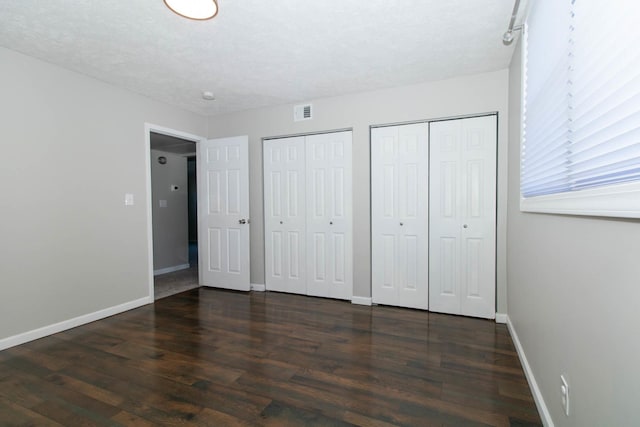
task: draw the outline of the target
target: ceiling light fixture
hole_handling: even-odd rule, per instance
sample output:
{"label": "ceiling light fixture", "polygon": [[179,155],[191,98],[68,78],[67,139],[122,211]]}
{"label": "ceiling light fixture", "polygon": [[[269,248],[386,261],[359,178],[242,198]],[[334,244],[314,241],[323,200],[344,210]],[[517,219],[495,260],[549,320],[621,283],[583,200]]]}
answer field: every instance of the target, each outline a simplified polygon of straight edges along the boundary
{"label": "ceiling light fixture", "polygon": [[207,20],[216,16],[218,12],[217,0],[163,0],[167,7],[177,14],[183,17],[195,20]]}

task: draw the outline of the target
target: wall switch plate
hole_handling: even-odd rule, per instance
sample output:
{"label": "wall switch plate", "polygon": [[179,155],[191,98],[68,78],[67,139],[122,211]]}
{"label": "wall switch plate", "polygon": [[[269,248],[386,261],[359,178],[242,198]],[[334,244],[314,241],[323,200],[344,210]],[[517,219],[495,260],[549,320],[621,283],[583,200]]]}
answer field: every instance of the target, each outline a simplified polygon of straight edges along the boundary
{"label": "wall switch plate", "polygon": [[125,200],[124,202],[125,206],[133,206],[134,204],[134,195],[131,193],[126,193],[125,196]]}
{"label": "wall switch plate", "polygon": [[568,383],[563,375],[560,376],[561,384],[561,393],[562,405],[566,416],[569,416],[570,401],[569,394],[569,387]]}

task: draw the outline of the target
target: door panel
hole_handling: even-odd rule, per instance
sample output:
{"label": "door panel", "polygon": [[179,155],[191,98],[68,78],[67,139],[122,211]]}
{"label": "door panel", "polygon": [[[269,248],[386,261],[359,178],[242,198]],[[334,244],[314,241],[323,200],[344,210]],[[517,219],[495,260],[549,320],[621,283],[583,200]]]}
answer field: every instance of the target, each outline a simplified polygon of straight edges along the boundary
{"label": "door panel", "polygon": [[208,268],[211,271],[218,272],[222,272],[222,257],[221,236],[222,230],[219,228],[215,228],[211,227],[209,230],[209,237],[207,247],[209,247],[209,252],[210,252]]}
{"label": "door panel", "polygon": [[264,198],[265,210],[265,281],[267,290],[306,294],[306,247],[304,243],[305,225],[305,172],[304,137],[294,137],[274,140],[268,140],[263,143],[264,174],[265,178]]}
{"label": "door panel", "polygon": [[349,299],[353,296],[352,283],[352,238],[351,149],[351,131],[306,136],[306,160],[307,176],[312,178],[307,182],[306,194],[307,206],[307,235],[312,237],[307,240],[307,247],[314,270],[307,275],[307,294],[342,299]]}
{"label": "door panel", "polygon": [[462,160],[465,167],[466,175],[462,191],[466,194],[463,223],[468,225],[461,229],[465,243],[462,254],[465,265],[470,268],[461,284],[461,312],[465,315],[488,318],[495,318],[496,244],[496,185],[497,125],[495,115],[462,120],[461,129],[462,137],[467,149],[462,153]]}
{"label": "door panel", "polygon": [[430,123],[430,166],[431,170],[430,191],[430,247],[430,268],[429,272],[431,288],[429,309],[433,311],[460,314],[460,249],[461,208],[462,204],[460,180],[460,171],[461,133],[459,120]]}
{"label": "door panel", "polygon": [[342,233],[334,233],[333,236],[332,248],[334,249],[333,256],[333,276],[335,284],[344,285],[347,279],[346,278],[346,236]]}
{"label": "door panel", "polygon": [[[279,279],[283,279],[284,261],[283,256],[282,235],[282,231],[273,231],[270,233],[271,237],[271,246],[272,256],[270,257],[271,263],[270,277]],[[267,285],[267,289],[271,289],[269,285]]]}
{"label": "door panel", "polygon": [[397,212],[398,198],[397,194],[398,156],[398,131],[396,127],[384,127],[371,129],[371,164],[372,254],[372,302],[378,304],[399,305],[398,289],[399,285],[398,263],[399,258],[396,248],[398,237],[398,216]]}
{"label": "door panel", "polygon": [[483,117],[436,122],[430,123],[430,164],[431,170],[430,195],[431,212],[430,219],[431,249],[430,256],[430,310],[449,313],[489,318],[495,318],[495,229],[496,207],[496,116]]}
{"label": "door panel", "polygon": [[415,124],[372,129],[371,142],[372,244],[372,298],[375,303],[426,309],[428,305],[428,149],[427,141],[428,135],[428,124]]}
{"label": "door panel", "polygon": [[398,126],[399,141],[398,164],[399,190],[398,218],[400,239],[399,264],[402,273],[400,277],[399,302],[400,306],[424,309],[428,309],[428,181],[429,177],[428,156],[428,124],[419,124]]}
{"label": "door panel", "polygon": [[249,278],[249,231],[248,218],[249,214],[248,163],[248,137],[244,136],[204,141],[198,144],[199,219],[199,233],[200,285],[248,291],[250,289]]}

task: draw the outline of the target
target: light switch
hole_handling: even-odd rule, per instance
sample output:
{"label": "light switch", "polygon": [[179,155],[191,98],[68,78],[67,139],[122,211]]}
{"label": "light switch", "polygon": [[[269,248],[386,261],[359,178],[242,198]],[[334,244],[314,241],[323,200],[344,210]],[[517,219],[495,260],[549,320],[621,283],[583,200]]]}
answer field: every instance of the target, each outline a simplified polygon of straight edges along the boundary
{"label": "light switch", "polygon": [[167,200],[159,200],[159,207],[162,208],[166,208],[167,206]]}
{"label": "light switch", "polygon": [[125,206],[130,206],[134,205],[134,195],[131,193],[126,193],[125,196],[125,201],[124,199]]}

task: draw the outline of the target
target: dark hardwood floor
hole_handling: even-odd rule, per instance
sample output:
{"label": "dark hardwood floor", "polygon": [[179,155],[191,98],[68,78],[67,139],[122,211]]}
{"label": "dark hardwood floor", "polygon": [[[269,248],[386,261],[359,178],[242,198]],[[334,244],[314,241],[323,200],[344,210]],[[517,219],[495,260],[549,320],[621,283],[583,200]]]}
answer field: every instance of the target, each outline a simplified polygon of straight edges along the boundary
{"label": "dark hardwood floor", "polygon": [[0,352],[0,425],[50,426],[171,425],[218,426],[254,425],[277,426],[398,426],[517,426],[542,425],[506,326],[489,321],[387,307],[362,307],[346,302],[275,293],[238,293],[200,288],[163,299],[151,305]]}

